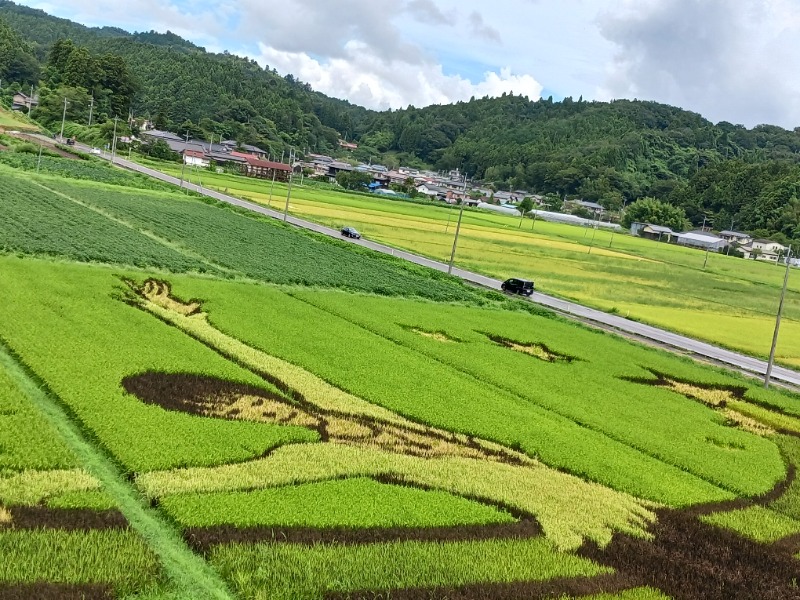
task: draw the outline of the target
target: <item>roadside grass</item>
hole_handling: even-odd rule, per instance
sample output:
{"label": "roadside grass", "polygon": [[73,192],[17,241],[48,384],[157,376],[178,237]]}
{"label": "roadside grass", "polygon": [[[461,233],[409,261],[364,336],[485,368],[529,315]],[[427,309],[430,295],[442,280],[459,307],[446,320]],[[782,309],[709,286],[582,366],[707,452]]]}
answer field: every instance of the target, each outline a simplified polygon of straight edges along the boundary
{"label": "roadside grass", "polygon": [[[765,356],[769,348],[783,272],[775,266],[713,254],[704,270],[704,252],[619,234],[567,225],[527,220],[520,230],[518,218],[475,211],[465,211],[456,265],[502,279],[513,275],[534,279],[542,291],[663,327],[758,356]],[[342,193],[295,185],[292,191],[291,214],[337,228],[346,224],[355,226],[368,238],[441,260],[449,259],[455,222],[455,209]],[[800,366],[800,283],[795,279],[790,287],[778,359],[785,364]],[[203,172],[203,185],[266,205],[270,182]],[[284,185],[276,184],[271,206],[281,208],[287,191]],[[175,174],[179,167],[166,163],[150,163],[156,168]]]}
{"label": "roadside grass", "polygon": [[558,553],[552,544],[542,539],[474,542],[440,543],[404,542],[361,546],[321,545],[310,547],[288,544],[233,545],[214,548],[209,561],[229,580],[240,595],[247,598],[266,597],[276,600],[320,600],[328,593],[344,593],[368,590],[377,592],[416,586],[447,587],[478,583],[533,581],[604,574],[610,570],[573,555]]}
{"label": "roadside grass", "polygon": [[[230,524],[240,527],[264,526],[269,527],[358,528],[419,527],[438,527],[513,522],[514,518],[505,512],[439,491],[426,491],[403,486],[382,484],[369,479],[357,478],[283,487],[248,492],[226,492],[211,494],[185,494],[165,497],[158,505],[183,527],[204,527],[222,524]],[[346,501],[346,510],[341,506]]]}
{"label": "roadside grass", "polygon": [[73,179],[85,180],[133,188],[162,190],[163,191],[172,191],[172,186],[143,175],[113,167],[105,161],[93,157],[81,160],[70,159],[58,156],[51,156],[43,155],[40,159],[39,155],[17,152],[0,152],[0,164],[19,170],[44,174]]}

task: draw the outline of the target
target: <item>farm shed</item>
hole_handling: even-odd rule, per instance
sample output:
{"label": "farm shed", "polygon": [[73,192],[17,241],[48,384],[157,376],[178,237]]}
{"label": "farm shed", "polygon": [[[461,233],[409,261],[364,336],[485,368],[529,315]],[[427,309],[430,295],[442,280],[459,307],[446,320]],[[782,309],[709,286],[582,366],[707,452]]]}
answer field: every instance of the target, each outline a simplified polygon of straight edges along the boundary
{"label": "farm shed", "polygon": [[292,170],[290,166],[286,164],[272,161],[261,160],[253,157],[247,156],[246,161],[242,166],[242,171],[246,176],[264,179],[272,179],[274,176],[277,181],[287,181]]}
{"label": "farm shed", "polygon": [[712,234],[696,232],[689,232],[677,234],[677,244],[679,245],[706,250],[716,251],[727,246],[727,242],[723,239]]}

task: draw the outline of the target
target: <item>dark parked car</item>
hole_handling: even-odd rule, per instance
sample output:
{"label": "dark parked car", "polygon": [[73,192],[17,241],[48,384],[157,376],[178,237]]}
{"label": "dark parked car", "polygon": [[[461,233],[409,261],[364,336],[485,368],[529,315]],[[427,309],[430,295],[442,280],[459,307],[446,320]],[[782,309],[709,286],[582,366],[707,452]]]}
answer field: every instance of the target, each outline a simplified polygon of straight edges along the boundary
{"label": "dark parked car", "polygon": [[531,296],[534,290],[534,284],[532,281],[513,278],[507,280],[501,285],[501,289],[506,292],[528,296]]}
{"label": "dark parked car", "polygon": [[361,239],[361,234],[357,230],[351,227],[345,227],[341,229],[341,235],[351,238],[356,239]]}

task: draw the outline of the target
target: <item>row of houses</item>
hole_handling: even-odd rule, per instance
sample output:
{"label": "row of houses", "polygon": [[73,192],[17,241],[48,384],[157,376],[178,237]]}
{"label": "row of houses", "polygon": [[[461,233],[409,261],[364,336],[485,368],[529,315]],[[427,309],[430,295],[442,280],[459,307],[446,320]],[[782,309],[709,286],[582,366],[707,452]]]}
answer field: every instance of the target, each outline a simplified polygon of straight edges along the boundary
{"label": "row of houses", "polygon": [[753,259],[777,264],[779,260],[789,250],[786,246],[771,240],[754,238],[749,234],[730,230],[722,231],[717,234],[703,230],[684,232],[675,232],[667,227],[643,223],[633,223],[631,227],[631,233],[637,236],[692,248],[717,252],[728,249],[734,249],[743,254],[746,259]]}
{"label": "row of houses", "polygon": [[256,146],[245,144],[241,144],[232,140],[221,140],[217,143],[207,142],[184,138],[170,132],[155,130],[142,131],[140,135],[143,141],[153,142],[160,140],[167,144],[172,151],[181,155],[185,165],[202,168],[207,168],[213,165],[224,166],[233,166],[239,169],[242,174],[252,177],[282,181],[287,181],[292,171],[292,166],[268,159],[268,153]]}

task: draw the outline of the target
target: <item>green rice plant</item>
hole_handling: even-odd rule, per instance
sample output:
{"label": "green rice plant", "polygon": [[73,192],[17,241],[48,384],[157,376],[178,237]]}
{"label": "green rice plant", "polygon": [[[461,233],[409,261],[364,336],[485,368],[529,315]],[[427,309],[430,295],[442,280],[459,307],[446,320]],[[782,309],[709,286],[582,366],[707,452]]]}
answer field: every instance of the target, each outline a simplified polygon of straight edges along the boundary
{"label": "green rice plant", "polygon": [[2,368],[0,368],[0,472],[7,470],[20,471],[30,469],[36,470],[69,469],[76,466],[75,458],[45,420],[30,405]]}
{"label": "green rice plant", "polygon": [[749,402],[735,400],[727,402],[727,406],[746,416],[750,417],[767,426],[779,431],[790,431],[800,434],[800,418],[789,416]]}
{"label": "green rice plant", "polygon": [[720,527],[734,531],[743,536],[762,543],[772,543],[780,539],[791,535],[800,533],[800,521],[796,520],[764,507],[754,506],[747,509],[718,513],[701,517],[701,521]]}
{"label": "green rice plant", "polygon": [[120,596],[152,587],[161,579],[159,564],[152,552],[134,533],[117,530],[65,531],[58,530],[0,530],[0,584],[48,582],[71,584],[110,584]]}
{"label": "green rice plant", "polygon": [[[626,381],[620,377],[653,377],[642,365],[659,365],[660,354],[556,319],[535,317],[526,313],[349,295],[337,292],[291,292],[303,303],[288,303],[280,292],[257,286],[174,278],[178,296],[206,298],[210,323],[230,336],[292,364],[299,365],[352,394],[420,422],[517,448],[554,466],[643,498],[678,506],[727,496],[714,485],[734,493],[757,494],[770,490],[786,471],[777,448],[771,442],[725,426],[718,414],[677,394]],[[485,333],[488,329],[507,339],[542,343],[560,354],[578,358],[572,362],[549,363],[492,342]],[[461,343],[446,344],[415,334],[409,327],[444,332]],[[262,307],[244,324],[237,314],[242,303]],[[318,324],[320,335],[297,337],[296,333],[312,322]],[[709,439],[741,446],[737,453],[715,446]],[[519,339],[521,330],[537,332],[536,337]],[[684,363],[667,356],[673,367]],[[754,471],[739,466],[750,460]],[[342,339],[349,340],[346,352],[342,348]]]}
{"label": "green rice plant", "polygon": [[290,544],[233,545],[217,547],[212,552],[210,560],[243,598],[271,598],[277,600],[321,600],[327,592],[352,592],[363,590],[386,591],[408,587],[444,587],[483,583],[497,583],[519,581],[541,581],[561,577],[594,576],[611,571],[573,555],[560,553],[548,542],[540,539],[473,542],[439,543],[405,542],[355,546],[325,545],[307,547]]}
{"label": "green rice plant", "polygon": [[0,287],[0,337],[66,406],[83,429],[103,446],[126,470],[137,471],[192,465],[212,465],[245,460],[258,456],[284,443],[316,440],[318,434],[302,428],[206,419],[164,411],[145,404],[124,392],[120,382],[130,375],[154,369],[183,373],[202,373],[262,387],[269,387],[265,382],[175,330],[117,299],[121,292],[117,272],[103,267],[62,264],[0,256],[0,280],[7,284]]}
{"label": "green rice plant", "polygon": [[[656,379],[651,370],[693,381],[739,386],[745,381],[636,344],[558,320],[487,308],[432,305],[428,303],[390,299],[380,303],[369,297],[347,298],[342,294],[293,292],[294,296],[343,319],[427,357],[577,423],[740,495],[756,495],[769,490],[786,473],[778,450],[773,442],[725,425],[724,419],[713,411],[678,394],[639,383],[629,379]],[[570,362],[547,362],[492,341],[495,336],[526,345],[543,344],[553,352],[576,359]],[[249,323],[251,338],[220,310],[212,317],[235,335],[262,345],[268,336],[258,323],[260,316]],[[462,343],[445,345],[412,333],[414,328],[442,331]],[[348,358],[366,348],[366,344],[355,344]]]}
{"label": "green rice plant", "polygon": [[168,496],[160,501],[159,506],[183,527],[205,527],[221,524],[230,524],[240,527],[266,526],[271,527],[357,528],[420,527],[439,527],[513,522],[514,518],[506,512],[440,491],[427,491],[403,486],[382,484],[369,479],[355,478],[245,492],[197,493]]}
{"label": "green rice plant", "polygon": [[117,508],[115,501],[111,497],[108,493],[102,490],[90,490],[86,491],[74,491],[62,493],[52,497],[45,499],[45,503],[49,508],[60,509],[69,509],[76,508],[89,509],[99,511],[111,510]]}
{"label": "green rice plant", "polygon": [[238,212],[230,208],[211,205],[196,199],[188,199],[178,194],[124,191],[120,188],[54,180],[48,180],[46,186],[110,213],[141,230],[153,232],[175,245],[249,278],[265,281],[319,287],[333,287],[372,292],[384,295],[418,296],[445,301],[474,301],[479,298],[465,285],[454,278],[387,256],[351,247],[325,237],[289,228],[247,212]]}
{"label": "green rice plant", "polygon": [[18,175],[4,169],[0,171],[0,206],[2,206],[3,218],[0,222],[0,251],[63,257],[84,262],[104,262],[165,269],[173,271],[192,271],[203,272],[211,269],[204,263],[187,257],[146,236],[40,187]]}
{"label": "green rice plant", "polygon": [[135,480],[144,493],[153,498],[177,494],[208,493],[252,490],[347,477],[388,477],[408,484],[441,490],[466,497],[482,499],[516,509],[535,516],[549,539],[564,550],[578,548],[586,538],[606,546],[616,530],[640,537],[646,536],[645,528],[654,517],[647,504],[627,495],[542,466],[519,466],[460,458],[428,459],[336,444],[296,444],[280,448],[265,458],[235,465],[145,473]]}
{"label": "green rice plant", "polygon": [[[795,478],[782,496],[778,499],[768,505],[770,509],[795,520],[800,522],[800,479]],[[800,439],[793,436],[776,436],[776,441],[789,462],[797,466],[800,465]]]}
{"label": "green rice plant", "polygon": [[67,471],[25,471],[18,473],[5,473],[0,470],[0,504],[8,506],[20,505],[31,506],[61,495],[79,492],[96,491],[100,489],[100,482],[81,469],[75,469]]}

